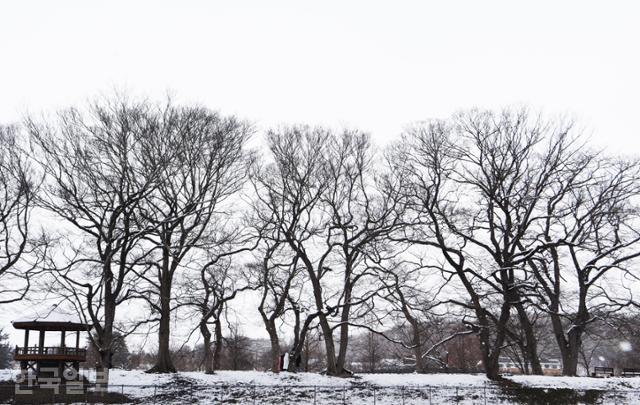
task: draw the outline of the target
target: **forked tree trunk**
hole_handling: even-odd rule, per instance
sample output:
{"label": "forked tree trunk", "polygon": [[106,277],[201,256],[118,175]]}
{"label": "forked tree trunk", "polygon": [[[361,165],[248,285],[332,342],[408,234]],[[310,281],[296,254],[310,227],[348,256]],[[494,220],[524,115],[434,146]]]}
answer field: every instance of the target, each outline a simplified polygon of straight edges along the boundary
{"label": "forked tree trunk", "polygon": [[494,326],[496,327],[495,336],[492,340],[490,331],[491,325],[483,308],[479,307],[476,308],[476,316],[478,317],[480,328],[480,334],[481,350],[483,357],[483,361],[486,376],[491,380],[501,380],[499,369],[499,358],[501,353],[501,349],[505,339],[506,331],[505,329],[510,316],[510,305],[508,301],[502,304],[500,316]]}
{"label": "forked tree trunk", "polygon": [[[306,256],[302,256],[302,259],[309,274],[314,296],[315,305],[318,312],[319,325],[325,342],[326,368],[327,366],[326,373],[331,376],[338,376],[342,374],[342,370],[338,371],[336,363],[336,354],[335,345],[333,337],[333,331],[330,326],[326,315],[323,311],[325,310],[325,303],[323,302],[322,289],[319,278],[318,278],[313,269],[314,268],[310,261]],[[291,246],[295,249],[295,245]]]}
{"label": "forked tree trunk", "polygon": [[520,321],[520,326],[524,329],[526,342],[524,349],[526,350],[523,354],[528,357],[524,360],[528,360],[531,367],[532,374],[537,375],[542,375],[543,371],[538,354],[537,347],[537,339],[536,339],[533,326],[526,312],[522,303],[518,303],[516,307]]}
{"label": "forked tree trunk", "polygon": [[294,346],[291,350],[290,355],[291,353],[288,371],[293,372],[297,371],[298,367],[302,362],[303,351],[306,351],[306,355],[304,359],[304,371],[308,371],[309,360],[308,351],[309,347],[308,336],[308,332],[315,315],[307,317],[301,327],[299,327],[300,320],[299,313],[296,313],[296,325],[295,330],[297,335]]}
{"label": "forked tree trunk", "polygon": [[582,336],[584,332],[584,325],[588,318],[586,308],[580,308],[575,322],[567,333],[567,338],[565,339],[563,334],[561,341],[564,341],[564,346],[561,350],[561,353],[563,361],[563,375],[570,376],[576,376],[580,353],[582,346]]}

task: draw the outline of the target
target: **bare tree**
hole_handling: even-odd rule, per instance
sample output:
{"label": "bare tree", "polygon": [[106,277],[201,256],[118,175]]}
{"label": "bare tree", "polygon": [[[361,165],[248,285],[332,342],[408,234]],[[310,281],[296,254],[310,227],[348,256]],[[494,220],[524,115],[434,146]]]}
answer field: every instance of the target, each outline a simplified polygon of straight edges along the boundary
{"label": "bare tree", "polygon": [[[253,235],[250,226],[247,232],[239,221],[231,221],[226,224],[218,222],[216,230],[208,233],[208,237],[202,240],[199,246],[193,249],[196,257],[189,263],[184,263],[185,271],[182,278],[178,282],[182,292],[178,293],[177,302],[179,306],[187,306],[194,311],[199,320],[197,326],[203,338],[203,353],[202,360],[204,364],[205,373],[212,374],[220,368],[221,351],[223,346],[223,316],[231,301],[235,299],[239,292],[256,289],[257,283],[246,265],[241,264],[241,254],[254,249],[260,240],[259,236]],[[212,346],[212,331],[214,340]]]}
{"label": "bare tree", "polygon": [[339,322],[333,327],[339,330],[339,348],[336,361],[336,366],[339,373],[344,373],[349,339],[349,330],[351,326],[360,327],[367,325],[353,319],[361,319],[371,311],[370,301],[379,293],[380,287],[377,283],[378,278],[370,263],[376,263],[386,256],[392,257],[395,253],[386,237],[403,225],[400,220],[404,207],[404,201],[397,194],[399,189],[387,176],[377,169],[373,148],[367,135],[359,132],[347,131],[329,145],[328,164],[329,188],[321,200],[329,216],[327,226],[327,243],[329,255],[326,264],[332,270],[340,269],[340,288],[336,303],[331,304],[332,312],[339,317]]}
{"label": "bare tree", "polygon": [[[443,345],[461,333],[452,334],[450,339],[446,339],[434,325],[434,319],[454,318],[447,312],[445,307],[438,297],[444,285],[449,280],[437,280],[438,275],[429,274],[430,267],[406,262],[400,262],[392,261],[387,267],[379,266],[377,269],[381,279],[381,284],[387,291],[381,296],[390,304],[389,312],[403,317],[409,327],[409,334],[408,339],[402,339],[402,347],[410,349],[413,353],[412,357],[415,363],[415,368],[418,373],[424,373],[427,368],[427,360],[439,360],[433,358],[432,353],[439,348],[433,345],[440,342],[438,346]],[[439,308],[443,313],[438,313]]]}
{"label": "bare tree", "polygon": [[534,236],[549,246],[545,250],[530,258],[528,263],[535,275],[541,297],[538,306],[549,315],[554,333],[563,361],[563,375],[576,375],[581,352],[582,338],[591,323],[634,303],[633,286],[638,277],[630,269],[640,255],[640,233],[636,230],[639,217],[636,201],[640,191],[640,164],[636,161],[626,161],[603,158],[594,154],[584,153],[575,159],[566,161],[563,173],[548,191],[544,213],[545,221],[540,224]]}
{"label": "bare tree", "polygon": [[533,327],[525,308],[533,279],[526,267],[528,259],[548,246],[546,242],[526,240],[527,231],[543,220],[538,214],[545,192],[566,160],[574,153],[568,133],[571,126],[531,118],[525,110],[513,111],[506,110],[501,113],[474,111],[458,114],[450,122],[436,121],[416,126],[405,135],[398,159],[399,170],[411,177],[413,185],[406,192],[413,202],[414,214],[412,220],[416,225],[407,229],[406,241],[439,249],[447,264],[442,270],[454,273],[469,297],[467,301],[455,298],[450,301],[474,312],[476,323],[471,325],[479,334],[483,352],[483,363],[489,378],[498,379],[498,358],[509,333],[508,322],[514,310],[526,335],[527,356],[534,373],[542,374]]}
{"label": "bare tree", "polygon": [[46,248],[48,244],[45,237],[33,238],[31,215],[34,207],[37,189],[39,185],[27,159],[21,149],[18,128],[14,126],[0,126],[0,304],[18,301],[25,297],[31,286],[32,276],[36,273],[41,257],[38,253],[42,248]]}
{"label": "bare tree", "polygon": [[194,249],[215,244],[214,238],[216,221],[224,221],[230,213],[224,211],[230,197],[241,189],[247,173],[248,156],[243,147],[252,132],[248,124],[233,117],[225,117],[201,107],[181,107],[168,105],[164,114],[163,131],[158,133],[146,152],[150,161],[150,168],[161,168],[161,178],[156,189],[145,198],[142,215],[152,226],[153,231],[145,236],[149,247],[148,270],[143,275],[149,287],[140,294],[159,317],[158,332],[159,349],[157,362],[150,372],[176,372],[170,357],[170,323],[174,294],[173,286],[176,273],[184,269],[184,265],[189,262]]}
{"label": "bare tree", "polygon": [[[303,267],[309,278],[312,288],[314,311],[312,315],[318,317],[324,337],[327,350],[328,370],[329,374],[336,374],[335,357],[335,348],[325,306],[321,281],[327,270],[323,265],[324,259],[329,253],[321,255],[317,262],[312,252],[307,252],[307,246],[312,240],[322,237],[326,215],[319,209],[321,197],[327,188],[328,181],[326,170],[326,147],[332,136],[331,132],[318,128],[295,127],[283,129],[282,133],[270,132],[268,136],[269,146],[274,162],[264,167],[254,167],[252,179],[256,193],[255,214],[257,220],[264,225],[265,235],[272,236],[267,241],[271,244],[267,251],[274,250],[281,243],[287,246]],[[272,254],[267,254],[261,266],[263,271],[270,271]],[[281,307],[285,305],[281,295],[275,299]],[[275,310],[282,312],[277,306]],[[276,362],[274,353],[274,367]]]}
{"label": "bare tree", "polygon": [[292,252],[276,238],[271,238],[264,234],[263,239],[264,248],[257,250],[262,256],[262,261],[254,264],[255,271],[259,276],[257,283],[261,296],[258,309],[270,339],[271,349],[271,370],[276,373],[280,371],[280,359],[282,352],[282,343],[281,330],[285,327],[290,329],[288,335],[293,337],[288,351],[289,359],[287,371],[292,372],[297,371],[301,364],[304,351],[308,349],[307,338],[311,330],[316,326],[317,312],[312,309],[313,305],[305,291],[308,286],[307,279],[304,267],[300,265],[299,257]]}
{"label": "bare tree", "polygon": [[[310,319],[317,318],[324,340],[327,359],[327,372],[331,375],[341,375],[346,372],[345,365],[350,326],[356,324],[353,319],[358,317],[356,310],[377,293],[377,288],[366,282],[366,278],[375,279],[365,262],[367,249],[395,227],[395,209],[387,203],[396,201],[388,198],[375,187],[371,145],[368,136],[356,131],[345,131],[338,135],[322,128],[292,127],[267,135],[274,162],[256,175],[254,180],[261,209],[257,209],[259,220],[277,227],[279,241],[287,245],[295,258],[306,271],[313,295],[314,311],[307,316],[305,324],[308,328]],[[337,328],[341,334],[337,351],[333,333]],[[331,322],[334,317],[339,319],[337,323]],[[304,342],[297,342],[300,349]]]}
{"label": "bare tree", "polygon": [[203,338],[203,358],[205,373],[212,374],[220,368],[221,351],[223,346],[223,318],[225,310],[238,293],[253,288],[243,275],[238,266],[233,264],[231,259],[228,257],[224,259],[217,258],[199,266],[198,277],[194,277],[187,285],[185,304],[194,308],[199,316],[198,327]]}
{"label": "bare tree", "polygon": [[[281,253],[282,247],[278,237],[265,239],[265,246],[262,250],[262,262],[254,266],[259,276],[258,284],[261,292],[261,297],[258,309],[270,339],[271,349],[271,370],[276,373],[280,371],[281,340],[278,330],[278,323],[282,321],[287,311],[296,306],[291,294],[300,274],[298,263],[299,257],[291,252]],[[298,327],[294,331],[296,342],[294,342],[294,351],[298,347],[299,331],[299,317],[296,317]]]}
{"label": "bare tree", "polygon": [[133,103],[122,97],[91,103],[86,110],[73,108],[60,112],[55,121],[41,122],[29,118],[27,124],[34,150],[34,156],[45,175],[44,189],[37,203],[64,222],[63,242],[58,245],[60,249],[48,258],[48,267],[56,281],[54,290],[74,305],[85,321],[93,326],[92,342],[99,352],[100,364],[108,384],[108,370],[113,349],[118,307],[132,297],[132,283],[135,278],[133,267],[143,256],[138,243],[146,231],[145,225],[139,223],[138,212],[142,200],[154,189],[157,178],[147,170],[149,162],[144,155],[145,145],[151,135],[158,131],[161,117],[150,103]]}
{"label": "bare tree", "polygon": [[[270,339],[271,370],[278,373],[281,367],[282,339],[279,332],[283,325],[290,326],[293,339],[289,352],[290,360],[287,371],[295,372],[302,361],[303,353],[308,346],[306,339],[318,316],[318,312],[312,309],[314,304],[308,301],[309,295],[304,293],[308,280],[305,268],[302,264],[299,255],[291,249],[282,230],[278,218],[286,218],[282,215],[274,216],[271,210],[282,204],[279,209],[288,209],[283,203],[286,193],[290,192],[286,183],[278,184],[278,176],[272,171],[273,166],[264,167],[257,162],[252,168],[252,180],[256,197],[253,206],[253,215],[250,222],[258,226],[257,230],[261,235],[260,247],[256,252],[256,263],[252,266],[258,278],[257,285],[261,293],[261,297],[258,309]],[[265,191],[271,194],[261,197]],[[289,323],[292,317],[293,325]],[[282,198],[282,202],[275,200]],[[295,215],[302,215],[299,211]]]}

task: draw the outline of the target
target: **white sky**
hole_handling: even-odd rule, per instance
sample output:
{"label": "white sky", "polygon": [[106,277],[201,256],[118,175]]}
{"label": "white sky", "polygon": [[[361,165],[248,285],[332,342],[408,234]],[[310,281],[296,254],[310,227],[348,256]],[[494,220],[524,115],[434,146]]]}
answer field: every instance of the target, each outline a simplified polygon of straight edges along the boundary
{"label": "white sky", "polygon": [[37,113],[82,102],[91,97],[118,89],[159,98],[168,91],[181,100],[199,102],[216,109],[253,120],[261,128],[292,122],[357,127],[370,131],[380,144],[398,135],[404,125],[415,120],[447,116],[460,108],[526,104],[551,114],[566,114],[575,118],[598,147],[608,146],[610,151],[635,154],[640,150],[638,104],[640,89],[640,10],[635,1],[529,1],[387,1],[172,1],[20,1],[0,2],[0,122],[18,121],[27,111]]}
{"label": "white sky", "polygon": [[0,121],[18,120],[26,111],[38,112],[79,102],[116,88],[158,97],[169,91],[182,100],[201,102],[213,108],[254,120],[261,128],[290,121],[355,126],[372,132],[379,143],[396,136],[407,122],[448,115],[459,108],[526,104],[553,114],[570,114],[600,147],[610,143],[613,151],[633,152],[639,148],[640,121],[636,116],[640,91],[639,10],[634,1],[591,2],[587,1],[450,1],[446,2],[372,1],[172,1],[24,1],[0,2]]}

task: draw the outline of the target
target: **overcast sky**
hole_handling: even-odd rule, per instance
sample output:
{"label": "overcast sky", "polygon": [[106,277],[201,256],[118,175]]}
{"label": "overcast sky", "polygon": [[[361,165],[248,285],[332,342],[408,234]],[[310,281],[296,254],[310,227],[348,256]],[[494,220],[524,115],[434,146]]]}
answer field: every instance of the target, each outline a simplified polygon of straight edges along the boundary
{"label": "overcast sky", "polygon": [[27,110],[36,112],[76,103],[116,88],[158,97],[169,91],[181,100],[200,102],[218,110],[254,120],[261,128],[282,123],[300,122],[356,127],[370,131],[379,142],[394,136],[410,121],[446,116],[461,108],[526,104],[552,114],[569,114],[599,146],[610,143],[613,151],[632,152],[640,149],[637,97],[640,93],[640,27],[636,2],[542,1],[412,1],[222,1],[24,1],[0,2],[0,121],[18,120]]}
{"label": "overcast sky", "polygon": [[[261,128],[290,122],[358,127],[371,132],[380,145],[399,134],[404,125],[417,120],[445,117],[462,108],[525,104],[553,115],[565,114],[576,119],[597,146],[632,155],[640,151],[638,101],[640,90],[640,26],[635,2],[543,1],[416,1],[225,1],[36,1],[1,1],[0,6],[0,122],[18,121],[27,111],[37,113],[82,102],[89,98],[118,89],[158,98],[169,92],[181,100],[201,103],[218,110],[253,120]],[[13,316],[6,311],[1,318]]]}

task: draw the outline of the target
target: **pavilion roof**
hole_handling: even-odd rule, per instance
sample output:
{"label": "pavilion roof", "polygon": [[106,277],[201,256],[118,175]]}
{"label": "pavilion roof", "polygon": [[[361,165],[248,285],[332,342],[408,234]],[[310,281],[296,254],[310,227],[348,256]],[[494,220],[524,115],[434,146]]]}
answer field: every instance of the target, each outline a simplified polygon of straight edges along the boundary
{"label": "pavilion roof", "polygon": [[66,331],[89,330],[91,326],[82,322],[78,315],[74,313],[66,311],[55,304],[47,308],[35,310],[33,313],[16,320],[12,321],[13,327],[17,329],[41,330],[60,331]]}

